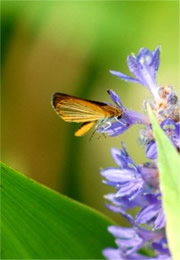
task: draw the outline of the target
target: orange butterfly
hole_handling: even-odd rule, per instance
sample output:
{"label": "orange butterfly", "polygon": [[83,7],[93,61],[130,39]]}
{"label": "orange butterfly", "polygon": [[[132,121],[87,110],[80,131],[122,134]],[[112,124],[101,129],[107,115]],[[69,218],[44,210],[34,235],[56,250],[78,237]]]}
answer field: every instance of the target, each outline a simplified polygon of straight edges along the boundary
{"label": "orange butterfly", "polygon": [[75,133],[75,136],[82,136],[88,132],[94,125],[98,125],[104,122],[108,119],[116,118],[120,118],[122,114],[122,110],[120,108],[101,102],[93,101],[76,97],[61,93],[54,93],[52,99],[52,105],[56,112],[64,121],[69,122],[83,123],[78,129]]}

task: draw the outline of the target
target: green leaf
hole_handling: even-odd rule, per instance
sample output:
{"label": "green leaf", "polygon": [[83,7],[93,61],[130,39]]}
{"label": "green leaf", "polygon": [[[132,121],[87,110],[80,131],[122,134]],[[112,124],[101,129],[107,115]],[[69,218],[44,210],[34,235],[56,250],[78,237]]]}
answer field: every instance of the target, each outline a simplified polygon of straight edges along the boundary
{"label": "green leaf", "polygon": [[35,182],[3,164],[1,166],[1,175],[2,179],[1,192],[2,203],[1,204],[2,213],[1,220],[1,250],[1,259],[103,259],[101,252],[105,247],[114,246],[113,237],[107,231],[107,226],[114,224],[97,211],[59,194]]}
{"label": "green leaf", "polygon": [[169,246],[174,260],[180,260],[180,160],[179,155],[175,148],[167,136],[161,128],[155,118],[155,117],[149,107],[148,109],[150,118],[152,123],[153,128],[153,132],[156,140],[158,151],[158,165],[160,173],[160,186],[162,193],[163,208],[164,208],[166,220],[166,229],[168,241]]}

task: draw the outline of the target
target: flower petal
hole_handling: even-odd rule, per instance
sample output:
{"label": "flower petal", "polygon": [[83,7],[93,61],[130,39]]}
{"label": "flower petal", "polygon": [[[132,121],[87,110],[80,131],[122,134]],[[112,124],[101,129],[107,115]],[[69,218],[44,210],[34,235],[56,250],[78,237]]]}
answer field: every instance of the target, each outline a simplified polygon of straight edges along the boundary
{"label": "flower petal", "polygon": [[117,71],[110,70],[110,73],[115,76],[116,76],[125,81],[130,82],[136,83],[139,84],[143,84],[138,80],[133,78],[127,75]]}
{"label": "flower petal", "polygon": [[160,48],[158,47],[153,51],[152,52],[145,48],[140,49],[139,53],[138,53],[137,57],[133,54],[128,56],[127,58],[127,62],[130,72],[136,77],[134,78],[130,77],[120,72],[116,71],[110,71],[113,75],[117,76],[122,79],[126,81],[128,81],[140,84],[146,86],[150,91],[154,97],[156,101],[159,101],[159,96],[157,88],[156,79],[156,73],[158,69],[160,60]]}
{"label": "flower petal", "polygon": [[121,214],[128,222],[132,224],[133,222],[133,217],[129,214],[125,212],[126,211],[121,208],[116,206],[114,206],[110,204],[106,204],[106,207],[113,212]]}
{"label": "flower petal", "polygon": [[147,146],[146,151],[146,157],[150,159],[152,159],[152,160],[157,158],[157,147],[155,141],[153,141]]}
{"label": "flower petal", "polygon": [[167,240],[166,238],[162,238],[159,242],[153,242],[152,245],[153,248],[158,251],[162,254],[165,254],[170,255],[170,252],[167,246]]}
{"label": "flower petal", "polygon": [[142,65],[135,56],[130,55],[130,56],[127,57],[127,63],[130,71],[135,77],[138,81],[139,82],[141,82],[141,84],[144,84],[141,79],[142,79],[142,73],[143,67]]}
{"label": "flower petal", "polygon": [[103,250],[102,253],[105,257],[106,259],[111,260],[116,260],[114,259],[121,260],[125,260],[123,256],[122,258],[120,254],[121,254],[121,253],[119,249],[107,248]]}
{"label": "flower petal", "polygon": [[155,50],[154,52],[153,50],[153,57],[151,62],[150,65],[152,68],[154,72],[154,76],[155,76],[157,71],[159,67],[160,61],[160,46],[158,46]]}
{"label": "flower petal", "polygon": [[123,154],[120,149],[114,148],[113,149],[112,147],[111,152],[113,159],[117,165],[121,167],[121,169],[124,165],[124,158]]}
{"label": "flower petal", "polygon": [[174,130],[175,132],[176,128],[176,124],[172,119],[168,118],[169,119],[165,119],[161,124],[161,128],[165,131],[169,131],[167,130],[173,131]]}
{"label": "flower petal", "polygon": [[137,59],[142,66],[146,64],[146,65],[150,65],[153,59],[153,53],[146,48],[141,48],[138,53],[137,58]]}
{"label": "flower petal", "polygon": [[136,175],[136,173],[137,172],[126,169],[106,168],[108,169],[101,170],[101,175],[107,179],[108,180],[119,183],[124,183],[130,181],[134,179]]}
{"label": "flower petal", "polygon": [[140,178],[136,178],[136,180],[132,180],[125,184],[121,186],[120,187],[120,188],[116,194],[116,197],[122,197],[127,196],[129,200],[132,200],[133,199],[141,193],[143,189],[144,181]]}
{"label": "flower petal", "polygon": [[118,106],[123,109],[124,108],[121,101],[119,96],[112,90],[109,90],[107,91],[111,98],[114,103]]}
{"label": "flower petal", "polygon": [[126,150],[125,146],[122,142],[122,150],[114,148],[113,147],[111,151],[112,155],[112,156],[114,160],[117,164],[118,165],[122,168],[126,168],[133,169],[136,171],[137,171],[137,168],[135,164],[128,154]]}
{"label": "flower petal", "polygon": [[158,214],[159,210],[159,208],[155,205],[149,205],[145,207],[137,214],[135,221],[136,223],[143,224],[147,223]]}
{"label": "flower petal", "polygon": [[128,228],[116,226],[110,226],[109,225],[108,230],[114,237],[125,239],[133,239],[136,235],[136,231],[132,228]]}
{"label": "flower petal", "polygon": [[105,133],[110,136],[116,136],[121,134],[127,130],[130,126],[129,124],[125,122],[125,124],[122,120],[118,120],[118,121],[113,122],[109,128],[104,129],[103,127],[99,127],[97,130],[98,132]]}
{"label": "flower petal", "polygon": [[165,217],[162,207],[159,211],[159,212],[156,219],[154,223],[154,228],[156,229],[160,229],[164,227],[165,225]]}

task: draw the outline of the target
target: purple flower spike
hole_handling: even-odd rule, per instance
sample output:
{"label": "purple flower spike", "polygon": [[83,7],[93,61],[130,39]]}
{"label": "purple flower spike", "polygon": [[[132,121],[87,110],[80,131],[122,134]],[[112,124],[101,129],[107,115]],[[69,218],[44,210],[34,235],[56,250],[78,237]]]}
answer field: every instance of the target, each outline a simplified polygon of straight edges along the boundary
{"label": "purple flower spike", "polygon": [[[156,142],[152,126],[147,115],[138,113],[123,106],[120,97],[113,91],[109,89],[108,93],[116,106],[122,110],[122,115],[118,117],[112,117],[107,121],[104,119],[98,130],[111,136],[116,136],[123,133],[134,124],[140,124],[144,126],[140,131],[139,136],[139,140],[145,149],[146,156],[149,160],[138,165],[130,157],[123,142],[122,149],[112,148],[111,152],[114,160],[117,165],[116,167],[107,168],[102,170],[101,174],[104,178],[103,183],[109,185],[114,189],[113,193],[110,193],[104,196],[106,200],[106,207],[113,212],[121,215],[129,222],[130,228],[123,227],[111,226],[107,229],[114,237],[117,249],[109,248],[102,251],[106,259],[113,260],[172,260],[170,249],[168,247],[166,236],[166,223],[162,205],[161,194],[159,175],[161,174],[158,167],[158,155]],[[152,94],[155,100],[144,100],[144,109],[146,113],[149,104],[159,124],[177,150],[180,151],[180,115],[179,111],[180,103],[178,95],[172,86],[158,86],[156,82],[156,75],[159,67],[160,59],[160,49],[158,46],[153,52],[143,47],[136,56],[133,54],[127,57],[127,63],[130,71],[134,77],[129,76],[117,71],[109,71],[114,75],[126,81],[140,84],[146,86]],[[153,257],[149,257],[146,253],[146,249],[152,253]],[[132,209],[137,209],[135,216],[130,214],[136,212]]]}
{"label": "purple flower spike", "polygon": [[139,53],[138,53],[137,57],[133,54],[129,56],[128,55],[127,62],[130,72],[134,75],[135,78],[130,77],[120,72],[114,71],[110,71],[112,74],[126,81],[127,81],[140,84],[145,86],[149,89],[156,101],[160,100],[159,99],[159,96],[157,91],[156,76],[157,71],[159,67],[160,57],[160,48],[158,47],[153,51],[152,52],[145,48],[140,49]]}

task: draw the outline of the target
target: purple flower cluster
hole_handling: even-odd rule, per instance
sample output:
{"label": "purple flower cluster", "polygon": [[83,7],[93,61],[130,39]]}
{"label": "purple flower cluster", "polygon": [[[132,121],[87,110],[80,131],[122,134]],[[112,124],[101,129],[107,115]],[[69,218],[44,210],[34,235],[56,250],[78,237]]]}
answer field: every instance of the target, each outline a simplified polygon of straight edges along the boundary
{"label": "purple flower cluster", "polygon": [[[116,249],[110,248],[103,250],[103,255],[108,259],[131,260],[136,259],[141,260],[150,259],[159,259],[168,260],[172,259],[168,246],[165,231],[165,218],[162,207],[161,196],[161,191],[159,185],[159,173],[156,161],[157,157],[157,150],[151,125],[148,116],[128,109],[124,107],[118,95],[113,91],[109,89],[108,93],[115,104],[123,110],[122,119],[117,119],[107,127],[100,126],[97,131],[113,136],[119,135],[125,131],[133,124],[141,124],[143,127],[140,132],[140,139],[145,148],[146,156],[150,161],[137,166],[129,155],[123,142],[121,149],[112,148],[112,156],[118,167],[112,167],[101,170],[101,174],[104,178],[103,182],[115,188],[115,193],[110,193],[105,196],[107,208],[114,212],[121,214],[129,223],[131,227],[110,226],[107,230],[115,237]],[[130,71],[135,77],[131,77],[120,72],[111,71],[112,74],[126,81],[140,84],[148,88],[153,97],[153,101],[149,102],[145,101],[145,109],[148,102],[149,103],[161,127],[168,136],[177,150],[180,150],[180,125],[179,100],[172,86],[158,86],[156,82],[156,75],[160,62],[160,48],[158,47],[152,52],[145,48],[141,49],[136,57],[134,54],[127,57],[127,63]],[[148,248],[153,255],[151,257],[141,252],[142,247],[144,249]],[[130,213],[129,210],[135,208],[140,210],[134,218]]]}

